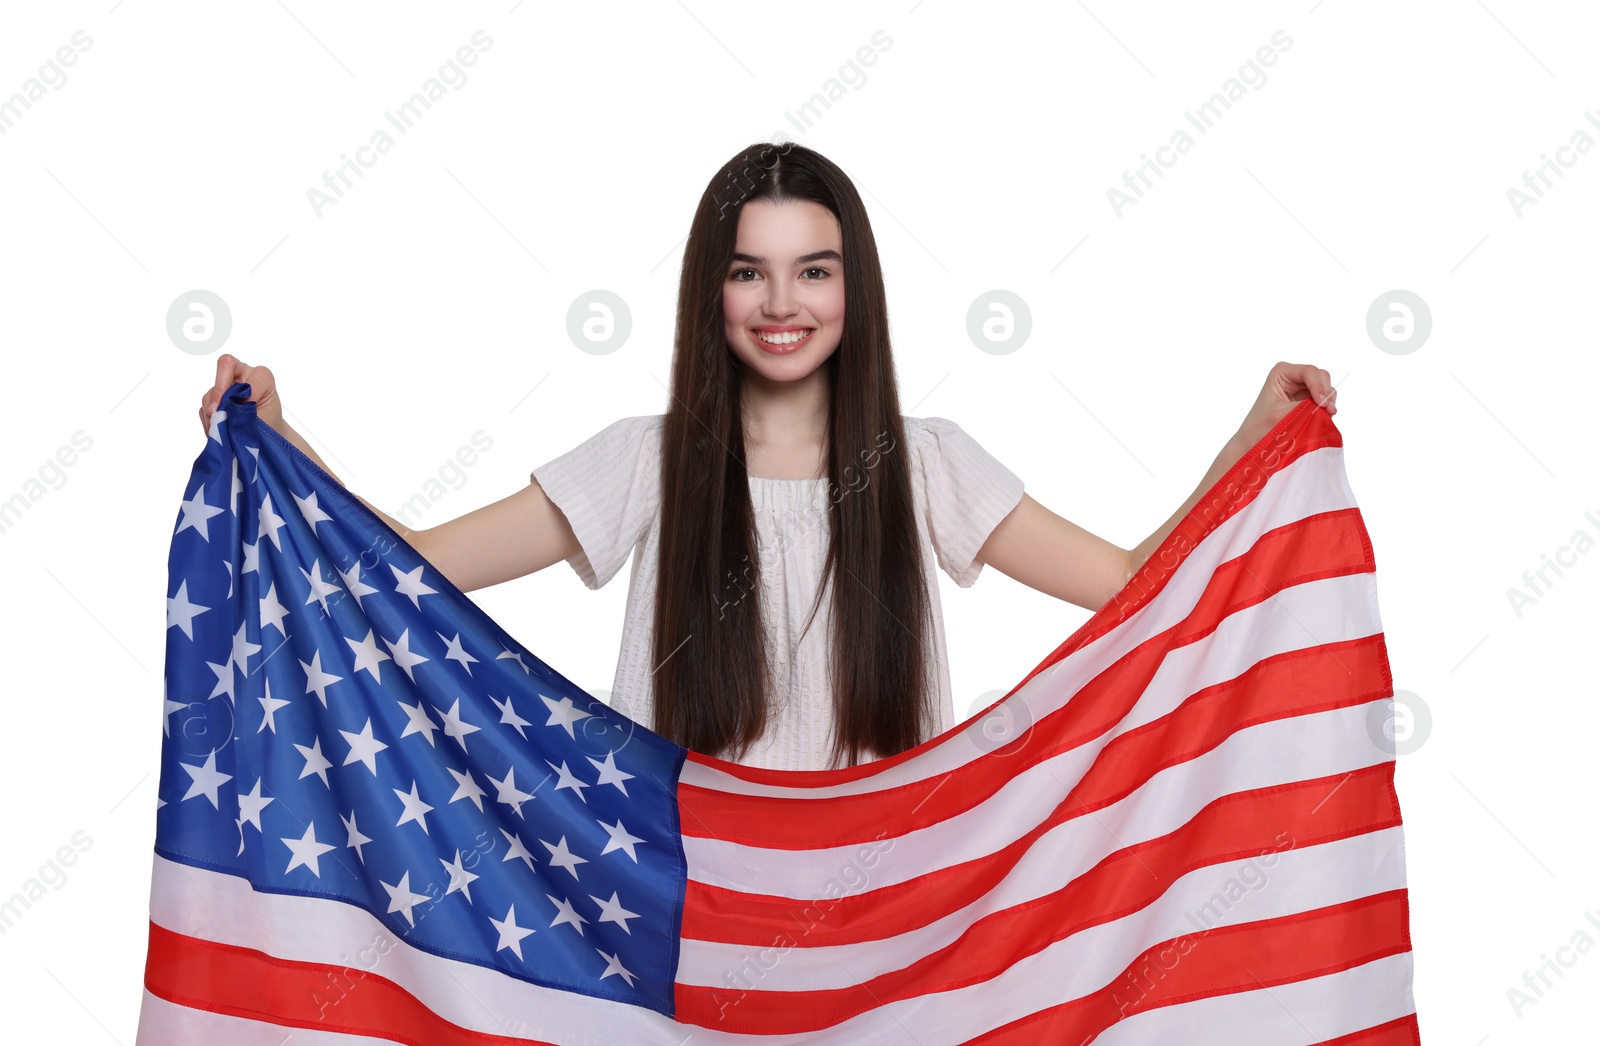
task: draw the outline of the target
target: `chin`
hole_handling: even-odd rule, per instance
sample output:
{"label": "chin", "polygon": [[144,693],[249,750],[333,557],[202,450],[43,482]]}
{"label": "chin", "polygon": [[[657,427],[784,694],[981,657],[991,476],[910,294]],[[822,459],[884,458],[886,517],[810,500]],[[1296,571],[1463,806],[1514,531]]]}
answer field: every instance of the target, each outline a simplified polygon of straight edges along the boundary
{"label": "chin", "polygon": [[746,370],[774,382],[794,382],[808,377],[819,369],[820,365],[804,361],[792,360],[775,361],[763,359],[751,360],[741,357],[741,362]]}

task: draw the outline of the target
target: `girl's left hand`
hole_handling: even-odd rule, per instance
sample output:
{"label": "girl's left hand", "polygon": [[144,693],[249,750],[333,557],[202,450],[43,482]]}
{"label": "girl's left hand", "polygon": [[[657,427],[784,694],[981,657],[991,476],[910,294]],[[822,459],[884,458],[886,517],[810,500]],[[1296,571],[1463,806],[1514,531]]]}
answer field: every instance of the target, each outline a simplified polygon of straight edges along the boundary
{"label": "girl's left hand", "polygon": [[1253,446],[1300,401],[1310,396],[1331,415],[1336,413],[1336,394],[1328,371],[1310,365],[1279,362],[1271,370],[1255,403],[1250,409],[1235,438],[1245,447]]}

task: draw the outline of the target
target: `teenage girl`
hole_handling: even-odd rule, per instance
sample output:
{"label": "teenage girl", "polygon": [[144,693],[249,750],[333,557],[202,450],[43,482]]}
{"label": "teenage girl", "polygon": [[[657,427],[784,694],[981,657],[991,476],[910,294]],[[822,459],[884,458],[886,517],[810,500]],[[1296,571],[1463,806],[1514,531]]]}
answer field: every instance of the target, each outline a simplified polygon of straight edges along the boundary
{"label": "teenage girl", "polygon": [[[813,150],[792,143],[752,145],[729,160],[708,184],[692,221],[680,281],[670,400],[666,413],[622,419],[532,472],[527,486],[493,504],[416,531],[360,499],[463,592],[494,585],[566,560],[590,589],[607,583],[631,553],[634,563],[612,706],[690,749],[744,763],[787,769],[817,769],[891,756],[952,728],[953,705],[935,569],[970,587],[985,564],[1035,589],[1093,611],[1114,595],[1222,474],[1300,400],[1310,396],[1332,414],[1336,395],[1326,369],[1277,362],[1243,421],[1182,507],[1137,546],[1126,550],[1058,516],[1023,492],[1022,482],[952,421],[900,414],[880,261],[865,209],[854,186],[838,167]],[[199,412],[203,427],[232,383],[248,382],[260,418],[333,475],[305,439],[285,422],[273,372],[223,354]]]}

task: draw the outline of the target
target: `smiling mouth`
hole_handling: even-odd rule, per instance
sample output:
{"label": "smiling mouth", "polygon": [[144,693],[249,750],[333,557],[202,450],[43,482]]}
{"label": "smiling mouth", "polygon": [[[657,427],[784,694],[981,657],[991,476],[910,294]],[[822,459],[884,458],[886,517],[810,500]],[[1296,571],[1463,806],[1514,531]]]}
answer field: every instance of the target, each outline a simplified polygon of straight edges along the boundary
{"label": "smiling mouth", "polygon": [[814,327],[805,329],[781,332],[754,331],[756,338],[766,345],[782,348],[789,348],[798,345],[806,340],[816,331]]}

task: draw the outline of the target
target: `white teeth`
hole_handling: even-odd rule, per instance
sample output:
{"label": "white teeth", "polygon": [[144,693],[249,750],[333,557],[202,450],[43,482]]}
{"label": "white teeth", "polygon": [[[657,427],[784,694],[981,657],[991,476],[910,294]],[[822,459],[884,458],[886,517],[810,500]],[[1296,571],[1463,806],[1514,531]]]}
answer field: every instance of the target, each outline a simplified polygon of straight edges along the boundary
{"label": "white teeth", "polygon": [[809,335],[810,330],[779,333],[755,332],[760,339],[771,344],[792,344]]}

